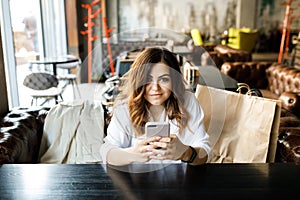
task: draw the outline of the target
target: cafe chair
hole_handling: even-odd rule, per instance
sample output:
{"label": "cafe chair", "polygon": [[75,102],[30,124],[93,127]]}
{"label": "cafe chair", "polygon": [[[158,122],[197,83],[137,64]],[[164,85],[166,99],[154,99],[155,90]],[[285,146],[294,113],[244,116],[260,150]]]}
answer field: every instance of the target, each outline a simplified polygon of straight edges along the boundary
{"label": "cafe chair", "polygon": [[[80,70],[81,60],[79,57],[78,60],[73,62],[61,64],[57,64],[58,75],[57,76],[58,80],[62,81],[66,81],[66,84],[72,84],[73,96],[75,100],[76,98],[75,90],[76,90],[79,97],[80,98],[81,98],[81,94],[78,85],[77,80],[78,76],[77,75]],[[70,58],[76,58],[76,57],[72,55],[68,55],[65,57]],[[76,71],[76,73],[72,73],[72,71]],[[59,71],[59,69],[61,69],[64,71]]]}
{"label": "cafe chair", "polygon": [[200,46],[204,44],[201,34],[199,29],[192,29],[191,32],[192,39],[194,43],[195,46]]}
{"label": "cafe chair", "polygon": [[195,46],[203,46],[210,45],[208,46],[212,45],[212,43],[208,41],[204,41],[201,34],[200,30],[196,28],[195,28],[191,30],[191,35],[193,42]]}
{"label": "cafe chair", "polygon": [[29,95],[32,97],[31,103],[31,107],[33,104],[35,100],[35,105],[38,105],[38,99],[44,99],[44,101],[39,105],[42,105],[52,99],[55,99],[55,104],[59,103],[57,102],[59,96],[62,102],[63,100],[62,96],[63,88],[59,86],[59,82],[56,76],[53,75],[48,73],[42,72],[35,72],[26,76],[23,82],[23,84],[28,90]]}
{"label": "cafe chair", "polygon": [[249,28],[243,28],[239,29],[235,28],[229,28],[228,38],[228,42],[227,45],[232,48],[246,51],[250,53],[251,53],[254,48],[259,34],[258,30],[253,30]]}

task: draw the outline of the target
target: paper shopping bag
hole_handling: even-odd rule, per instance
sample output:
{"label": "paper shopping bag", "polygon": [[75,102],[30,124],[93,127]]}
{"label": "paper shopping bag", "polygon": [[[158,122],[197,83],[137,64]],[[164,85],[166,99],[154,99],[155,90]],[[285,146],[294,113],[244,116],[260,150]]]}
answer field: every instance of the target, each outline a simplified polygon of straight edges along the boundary
{"label": "paper shopping bag", "polygon": [[212,145],[212,157],[211,162],[216,163],[257,163],[274,162],[276,149],[281,107],[280,101],[255,96],[251,96],[201,85],[197,85],[196,92],[195,94],[204,111],[204,123],[206,130],[210,136],[210,141]]}

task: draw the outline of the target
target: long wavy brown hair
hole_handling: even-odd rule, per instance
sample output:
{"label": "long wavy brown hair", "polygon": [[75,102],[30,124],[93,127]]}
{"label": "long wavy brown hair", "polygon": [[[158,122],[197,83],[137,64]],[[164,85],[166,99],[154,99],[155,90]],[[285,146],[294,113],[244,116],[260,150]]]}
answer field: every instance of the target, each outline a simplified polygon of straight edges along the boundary
{"label": "long wavy brown hair", "polygon": [[[164,104],[168,118],[171,120],[176,119],[180,134],[186,126],[189,116],[183,106],[184,102],[183,95],[186,89],[185,84],[176,55],[165,48],[159,47],[150,47],[144,49],[140,52],[131,66],[130,70],[122,78],[122,83],[120,87],[120,93],[117,100],[127,100],[131,122],[137,136],[144,134],[144,127],[149,118],[147,109],[148,103],[144,97],[146,89],[147,81],[148,76],[153,65],[158,63],[162,63],[170,67],[170,72],[172,87],[170,96]],[[115,104],[117,107],[118,103]],[[125,101],[118,101],[123,102]]]}

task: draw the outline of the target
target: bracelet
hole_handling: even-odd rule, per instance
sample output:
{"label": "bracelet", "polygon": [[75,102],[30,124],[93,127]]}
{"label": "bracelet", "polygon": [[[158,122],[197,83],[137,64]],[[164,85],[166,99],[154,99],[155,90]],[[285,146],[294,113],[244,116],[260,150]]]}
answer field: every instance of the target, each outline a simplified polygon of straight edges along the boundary
{"label": "bracelet", "polygon": [[187,161],[181,160],[182,162],[191,163],[193,162],[197,155],[197,152],[193,147],[189,146],[191,148],[192,152],[192,154],[189,160]]}

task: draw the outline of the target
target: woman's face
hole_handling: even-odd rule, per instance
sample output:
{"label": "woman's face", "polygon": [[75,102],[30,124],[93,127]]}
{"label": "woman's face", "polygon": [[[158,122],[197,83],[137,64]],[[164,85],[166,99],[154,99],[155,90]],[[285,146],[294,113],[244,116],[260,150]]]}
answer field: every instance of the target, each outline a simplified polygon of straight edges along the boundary
{"label": "woman's face", "polygon": [[169,66],[166,65],[162,63],[158,63],[154,65],[153,65],[150,71],[149,75],[147,75],[147,80],[146,91],[144,96],[145,98],[150,104],[155,105],[162,105],[169,97],[171,93],[172,83],[170,73]]}

